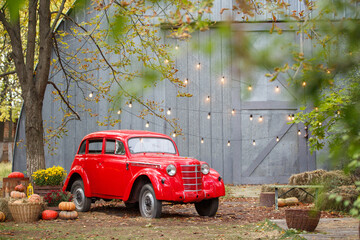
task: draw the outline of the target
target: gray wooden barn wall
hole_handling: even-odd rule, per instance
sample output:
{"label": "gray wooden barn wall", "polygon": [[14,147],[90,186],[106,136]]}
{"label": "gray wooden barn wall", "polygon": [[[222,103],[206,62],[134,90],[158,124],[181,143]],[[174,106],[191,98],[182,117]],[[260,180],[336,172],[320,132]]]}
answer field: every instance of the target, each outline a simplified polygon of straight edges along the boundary
{"label": "gray wooden barn wall", "polygon": [[[281,79],[271,83],[264,76],[264,71],[256,71],[253,75],[252,91],[248,91],[249,80],[245,76],[241,67],[234,61],[233,52],[228,46],[228,39],[220,34],[214,28],[209,31],[195,33],[190,41],[181,41],[165,37],[168,31],[162,31],[164,43],[179,47],[176,58],[177,76],[183,80],[188,78],[189,82],[186,90],[194,96],[190,98],[176,98],[177,88],[167,81],[163,81],[153,88],[142,92],[145,97],[163,103],[163,107],[172,109],[171,116],[177,117],[185,135],[174,138],[179,148],[181,155],[194,157],[206,161],[222,175],[226,183],[240,184],[286,182],[291,174],[316,169],[315,158],[308,153],[305,138],[297,135],[298,130],[304,131],[303,126],[291,125],[287,124],[287,116],[297,111],[291,91],[287,89],[287,84]],[[69,170],[79,143],[86,134],[99,130],[112,129],[141,129],[159,132],[171,135],[173,130],[163,120],[150,116],[141,119],[137,117],[141,108],[136,102],[131,109],[125,105],[125,99],[120,107],[104,100],[97,103],[84,101],[82,93],[75,85],[71,90],[75,100],[74,105],[82,103],[99,115],[93,118],[78,109],[82,121],[72,121],[68,123],[68,134],[62,139],[58,139],[54,156],[46,151],[46,166],[60,165]],[[267,31],[272,25],[265,23],[233,23],[234,34],[238,31],[244,31],[254,36],[253,48],[265,46],[272,37]],[[62,116],[60,101],[53,101],[52,87],[48,86],[44,103],[43,115],[48,126],[56,127]],[[17,141],[24,140],[17,145],[14,151],[14,170],[26,171],[24,119],[26,114],[22,111],[17,134]],[[241,20],[241,16],[235,17],[232,12],[220,14],[220,9],[230,7],[231,1],[220,1],[215,1],[215,9],[212,19],[218,21],[225,20],[231,15],[237,20]],[[122,120],[115,126],[98,126],[96,121],[111,115]],[[216,47],[210,55],[203,54],[204,42],[212,40]],[[293,31],[285,31],[283,35],[298,43],[300,36]],[[95,73],[100,81],[105,81],[110,78],[107,71],[99,71]],[[80,46],[80,42],[70,38],[67,41],[73,50]],[[79,20],[89,18],[84,11],[73,13]],[[65,80],[60,73],[52,76],[52,81],[59,83]],[[122,114],[118,115],[116,110],[109,113],[108,108],[123,108]],[[304,39],[307,51],[311,51],[311,42]],[[195,42],[201,47],[195,51],[192,46]],[[66,22],[61,27],[68,28],[70,23]],[[145,127],[146,121],[150,121],[150,128]],[[135,60],[134,67],[141,68]],[[201,63],[201,69],[196,68],[197,63]],[[258,121],[259,116],[263,116],[263,122]],[[296,5],[296,9],[302,9],[302,5]],[[211,100],[206,102],[206,96],[210,96]],[[223,85],[220,80],[224,76],[225,80]],[[280,89],[279,93],[275,91],[277,85]],[[210,111],[211,119],[206,118]],[[249,115],[253,115],[253,121],[250,120]],[[115,60],[118,56],[109,56]],[[281,138],[279,142],[275,141],[277,137]],[[263,21],[263,17],[256,20]]]}

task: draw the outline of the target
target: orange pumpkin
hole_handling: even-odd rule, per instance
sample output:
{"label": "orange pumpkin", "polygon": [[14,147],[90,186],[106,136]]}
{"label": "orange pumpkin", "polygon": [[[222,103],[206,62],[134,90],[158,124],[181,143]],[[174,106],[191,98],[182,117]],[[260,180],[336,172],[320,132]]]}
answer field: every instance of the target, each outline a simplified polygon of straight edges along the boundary
{"label": "orange pumpkin", "polygon": [[65,211],[74,211],[76,207],[74,203],[72,202],[60,202],[58,206],[60,210]]}
{"label": "orange pumpkin", "polygon": [[58,212],[57,212],[53,210],[46,210],[42,212],[42,219],[45,220],[52,220],[57,218],[58,216]]}
{"label": "orange pumpkin", "polygon": [[24,192],[25,190],[25,186],[21,184],[20,184],[15,187],[15,191]]}
{"label": "orange pumpkin", "polygon": [[17,199],[26,198],[26,194],[23,192],[16,191],[12,191],[10,194],[10,197],[13,198]]}
{"label": "orange pumpkin", "polygon": [[61,211],[59,214],[59,218],[65,220],[70,220],[75,219],[79,216],[78,215],[77,211]]}
{"label": "orange pumpkin", "polygon": [[40,203],[41,201],[41,197],[37,194],[33,194],[28,198],[30,199],[28,199],[30,203]]}
{"label": "orange pumpkin", "polygon": [[4,213],[0,211],[0,222],[4,222],[5,221],[6,217]]}
{"label": "orange pumpkin", "polygon": [[281,198],[279,198],[278,201],[278,207],[282,207],[286,205],[285,203],[285,199]]}
{"label": "orange pumpkin", "polygon": [[24,174],[20,172],[13,172],[9,174],[8,177],[9,178],[24,178]]}

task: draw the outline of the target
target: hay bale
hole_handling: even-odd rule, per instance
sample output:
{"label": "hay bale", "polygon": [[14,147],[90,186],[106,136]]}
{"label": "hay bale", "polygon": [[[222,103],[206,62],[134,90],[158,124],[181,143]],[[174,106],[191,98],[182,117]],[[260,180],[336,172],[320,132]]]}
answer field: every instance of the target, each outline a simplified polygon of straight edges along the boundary
{"label": "hay bale", "polygon": [[346,175],[342,170],[336,170],[334,171],[330,171],[323,174],[321,178],[321,185],[322,183],[325,187],[325,189],[330,190],[334,189],[340,186],[345,186],[352,185],[354,184],[350,176]]}
{"label": "hay bale", "polygon": [[6,217],[6,220],[8,220],[12,221],[13,219],[13,218],[8,207],[8,200],[4,198],[0,198],[0,211],[4,213]]}
{"label": "hay bale", "polygon": [[[316,202],[316,206],[321,210],[330,210],[343,211],[347,212],[352,208],[353,204],[359,196],[360,192],[354,185],[351,185],[347,186],[339,186],[333,189],[329,192],[324,191],[322,194],[320,194]],[[342,201],[338,202],[334,199],[329,199],[330,195],[333,195],[331,194],[335,194],[342,197]],[[347,206],[344,205],[344,201],[348,201],[347,200],[351,203]]]}
{"label": "hay bale", "polygon": [[[321,184],[321,181],[322,177],[327,171],[320,169],[319,170],[311,171],[292,175],[289,179],[289,185],[306,185],[317,184]],[[292,197],[296,197],[298,198],[300,202],[309,203],[313,202],[314,199],[310,196],[301,190],[297,189],[296,189],[291,192]],[[314,189],[305,189],[305,190],[313,195],[315,195],[316,190]]]}

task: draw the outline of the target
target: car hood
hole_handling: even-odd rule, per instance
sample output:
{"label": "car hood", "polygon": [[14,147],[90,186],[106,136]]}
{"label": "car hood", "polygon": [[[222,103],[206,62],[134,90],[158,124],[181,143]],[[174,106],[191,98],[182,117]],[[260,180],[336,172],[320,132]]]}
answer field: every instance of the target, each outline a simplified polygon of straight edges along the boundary
{"label": "car hood", "polygon": [[193,158],[177,156],[168,154],[154,154],[146,153],[144,154],[137,154],[132,156],[129,160],[132,162],[138,162],[151,164],[155,164],[164,165],[173,164],[177,166],[182,165],[198,165],[202,163],[198,160]]}

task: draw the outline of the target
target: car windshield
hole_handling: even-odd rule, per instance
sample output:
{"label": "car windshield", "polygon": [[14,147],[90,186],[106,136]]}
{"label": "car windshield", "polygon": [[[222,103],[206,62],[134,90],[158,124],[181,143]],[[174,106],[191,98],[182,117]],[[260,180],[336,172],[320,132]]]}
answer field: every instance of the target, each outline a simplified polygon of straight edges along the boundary
{"label": "car windshield", "polygon": [[161,138],[142,137],[138,137],[136,138],[132,138],[128,140],[128,144],[130,152],[130,153],[134,154],[139,153],[165,153],[176,154],[176,150],[174,144],[169,139]]}

